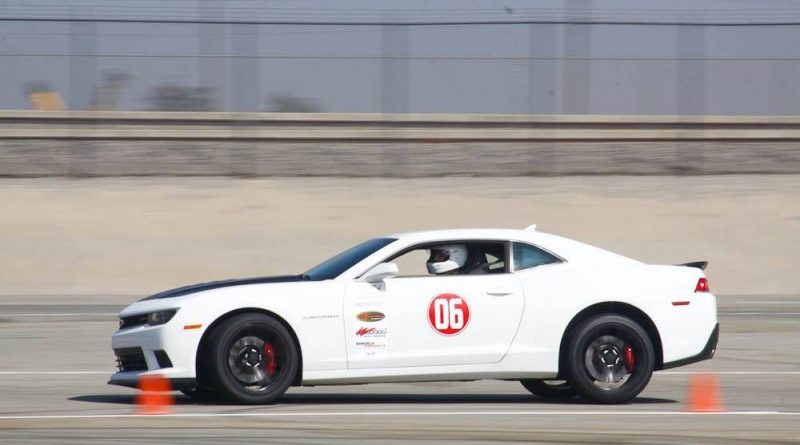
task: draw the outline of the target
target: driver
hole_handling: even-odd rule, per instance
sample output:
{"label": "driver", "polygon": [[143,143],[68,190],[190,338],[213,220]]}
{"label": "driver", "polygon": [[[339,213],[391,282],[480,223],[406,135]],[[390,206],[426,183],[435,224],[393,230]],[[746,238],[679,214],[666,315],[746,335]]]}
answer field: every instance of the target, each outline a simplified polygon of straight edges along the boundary
{"label": "driver", "polygon": [[466,263],[468,254],[466,246],[458,244],[446,245],[430,247],[430,257],[426,263],[427,269],[429,273],[438,275],[443,274],[455,274],[459,273]]}

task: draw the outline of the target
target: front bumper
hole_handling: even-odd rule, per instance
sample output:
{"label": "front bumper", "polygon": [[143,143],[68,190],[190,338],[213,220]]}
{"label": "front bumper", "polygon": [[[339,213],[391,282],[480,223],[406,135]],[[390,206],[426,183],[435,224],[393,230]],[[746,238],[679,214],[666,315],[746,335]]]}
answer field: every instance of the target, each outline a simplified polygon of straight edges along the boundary
{"label": "front bumper", "polygon": [[[113,385],[134,388],[138,388],[140,377],[146,373],[115,373],[107,383]],[[197,385],[197,380],[194,378],[167,378],[171,385],[171,388],[176,390],[189,389],[195,388]],[[162,375],[161,373],[151,373]]]}
{"label": "front bumper", "polygon": [[117,358],[119,371],[110,376],[109,384],[130,387],[136,387],[140,378],[146,375],[159,375],[173,382],[173,387],[180,389],[186,387],[195,385],[196,374],[195,370],[196,350],[203,332],[199,330],[184,330],[181,324],[173,321],[157,326],[144,325],[120,330],[113,334],[111,344]]}
{"label": "front bumper", "polygon": [[719,323],[716,324],[705,346],[699,354],[686,358],[670,362],[664,364],[662,369],[669,369],[694,363],[705,360],[711,359],[715,354],[719,339]]}

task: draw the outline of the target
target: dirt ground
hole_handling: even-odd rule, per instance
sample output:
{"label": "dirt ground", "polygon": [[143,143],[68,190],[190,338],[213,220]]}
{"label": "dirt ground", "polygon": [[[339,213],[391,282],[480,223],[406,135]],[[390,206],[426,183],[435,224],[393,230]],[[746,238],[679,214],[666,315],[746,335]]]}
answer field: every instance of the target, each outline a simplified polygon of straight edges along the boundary
{"label": "dirt ground", "polygon": [[618,177],[381,179],[301,178],[263,179],[197,178],[0,179],[0,295],[130,294],[142,295],[178,285],[223,278],[300,272],[346,247],[372,236],[416,229],[466,227],[523,227],[536,222],[540,230],[582,240],[647,262],[670,264],[694,260],[710,260],[711,289],[718,294],[787,294],[800,292],[800,175],[737,175],[729,176],[681,177],[658,176]]}

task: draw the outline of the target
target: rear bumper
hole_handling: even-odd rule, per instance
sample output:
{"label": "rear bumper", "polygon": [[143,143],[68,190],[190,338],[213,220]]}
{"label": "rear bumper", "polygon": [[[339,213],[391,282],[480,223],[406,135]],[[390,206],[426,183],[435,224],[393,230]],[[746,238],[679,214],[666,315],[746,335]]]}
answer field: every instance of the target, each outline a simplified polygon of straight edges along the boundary
{"label": "rear bumper", "polygon": [[715,354],[719,339],[719,323],[716,324],[703,350],[698,354],[687,358],[665,363],[664,364],[662,369],[669,369],[694,363],[705,360],[711,359]]}

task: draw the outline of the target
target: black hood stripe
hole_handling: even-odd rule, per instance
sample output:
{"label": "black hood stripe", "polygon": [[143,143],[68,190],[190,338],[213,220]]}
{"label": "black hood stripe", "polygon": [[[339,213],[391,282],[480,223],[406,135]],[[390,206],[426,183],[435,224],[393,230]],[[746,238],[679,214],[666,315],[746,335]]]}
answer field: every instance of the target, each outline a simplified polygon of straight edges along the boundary
{"label": "black hood stripe", "polygon": [[256,284],[274,283],[304,281],[302,275],[287,275],[285,276],[259,277],[236,279],[230,279],[190,285],[174,289],[163,291],[140,300],[141,301],[156,299],[170,298],[183,296],[194,293],[227,287]]}

